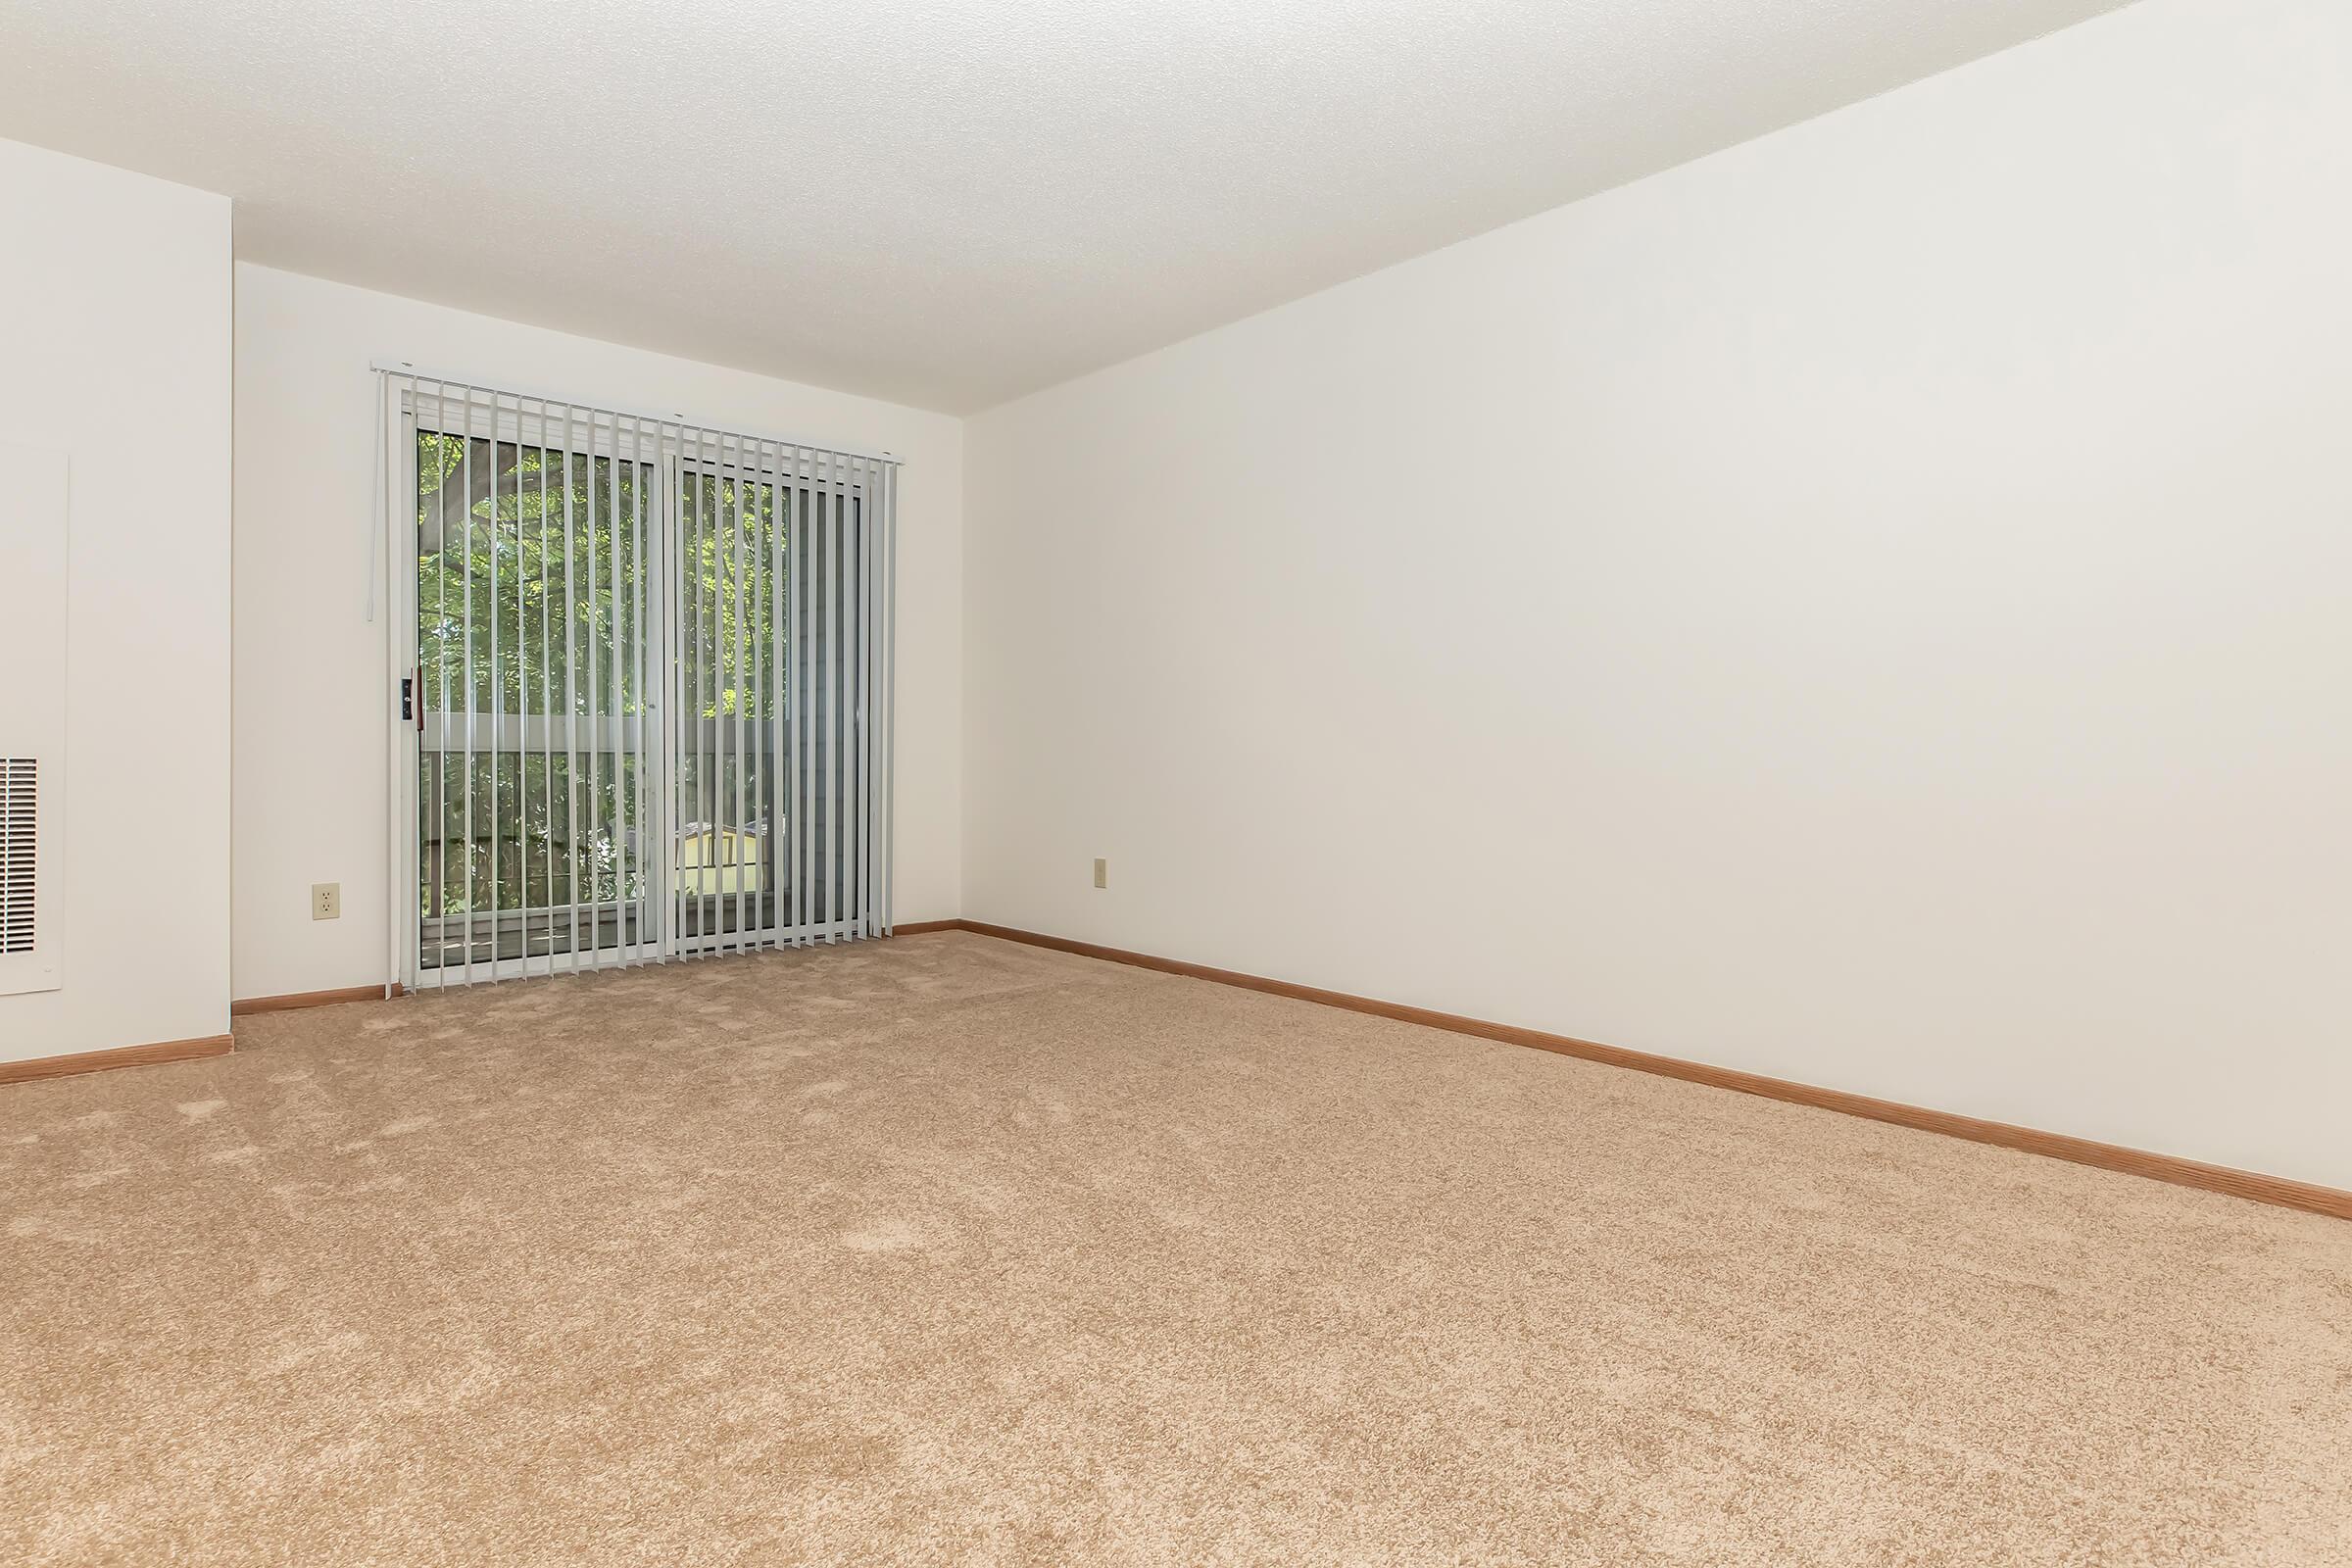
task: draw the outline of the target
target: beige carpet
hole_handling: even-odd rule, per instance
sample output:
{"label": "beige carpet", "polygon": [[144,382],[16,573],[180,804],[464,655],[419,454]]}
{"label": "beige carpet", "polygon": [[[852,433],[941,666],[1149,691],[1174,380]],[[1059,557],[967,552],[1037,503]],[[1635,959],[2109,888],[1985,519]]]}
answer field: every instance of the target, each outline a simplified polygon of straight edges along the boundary
{"label": "beige carpet", "polygon": [[1250,993],[953,934],[249,1019],[231,1058],[0,1089],[0,1561],[17,1564],[1438,1563],[1914,1565],[2352,1564],[2352,1226]]}

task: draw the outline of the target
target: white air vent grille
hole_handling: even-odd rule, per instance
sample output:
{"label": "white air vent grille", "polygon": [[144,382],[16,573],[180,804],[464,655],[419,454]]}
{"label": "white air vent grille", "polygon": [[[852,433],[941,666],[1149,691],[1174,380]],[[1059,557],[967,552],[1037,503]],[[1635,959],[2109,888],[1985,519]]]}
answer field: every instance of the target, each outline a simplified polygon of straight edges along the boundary
{"label": "white air vent grille", "polygon": [[0,758],[0,955],[29,954],[35,950],[37,940],[36,915],[38,888],[38,760],[27,758]]}

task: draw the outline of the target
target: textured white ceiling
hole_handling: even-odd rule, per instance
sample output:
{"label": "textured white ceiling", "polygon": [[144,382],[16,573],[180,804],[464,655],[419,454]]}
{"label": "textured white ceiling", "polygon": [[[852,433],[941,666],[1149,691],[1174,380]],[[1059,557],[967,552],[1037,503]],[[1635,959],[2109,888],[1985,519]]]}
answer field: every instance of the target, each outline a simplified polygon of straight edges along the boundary
{"label": "textured white ceiling", "polygon": [[0,133],[232,195],[242,257],[510,318],[934,408],[972,411],[2114,8],[2118,0],[0,0]]}

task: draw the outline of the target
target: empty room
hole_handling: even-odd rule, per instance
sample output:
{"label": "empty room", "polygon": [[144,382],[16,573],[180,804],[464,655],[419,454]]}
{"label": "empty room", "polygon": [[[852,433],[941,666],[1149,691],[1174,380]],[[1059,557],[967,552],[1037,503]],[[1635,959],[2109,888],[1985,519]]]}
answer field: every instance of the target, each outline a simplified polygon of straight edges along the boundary
{"label": "empty room", "polygon": [[732,1564],[1517,1564],[1610,1568],[2352,1568],[2352,7],[2339,0],[686,1],[552,6],[524,0],[13,0],[0,11],[0,1562],[31,1568],[606,1568]]}

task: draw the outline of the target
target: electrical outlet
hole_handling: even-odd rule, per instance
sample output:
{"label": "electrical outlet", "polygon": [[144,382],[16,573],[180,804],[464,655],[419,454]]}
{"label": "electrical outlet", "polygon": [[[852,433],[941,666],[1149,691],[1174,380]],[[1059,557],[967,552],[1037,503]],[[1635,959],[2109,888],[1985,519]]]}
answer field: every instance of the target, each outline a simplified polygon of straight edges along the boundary
{"label": "electrical outlet", "polygon": [[314,920],[328,920],[340,918],[340,889],[337,883],[313,884],[311,892],[312,916]]}
{"label": "electrical outlet", "polygon": [[1107,889],[1107,858],[1097,858],[1093,862],[1093,886],[1098,889]]}

